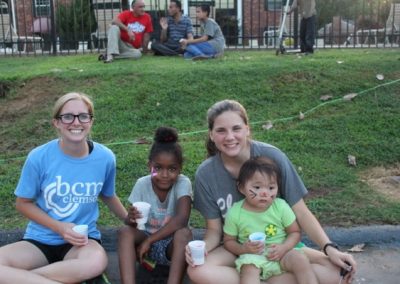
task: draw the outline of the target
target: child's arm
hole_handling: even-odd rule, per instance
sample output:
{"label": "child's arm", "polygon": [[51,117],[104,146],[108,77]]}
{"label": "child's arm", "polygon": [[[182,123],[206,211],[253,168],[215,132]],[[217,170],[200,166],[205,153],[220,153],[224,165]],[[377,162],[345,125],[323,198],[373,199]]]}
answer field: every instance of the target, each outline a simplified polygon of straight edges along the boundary
{"label": "child's arm", "polygon": [[241,255],[243,252],[242,246],[241,244],[237,242],[237,238],[233,236],[227,235],[229,234],[224,233],[223,242],[224,244],[224,248],[230,252],[236,255]]}
{"label": "child's arm", "polygon": [[138,250],[141,257],[150,248],[151,244],[159,240],[165,239],[167,237],[174,234],[178,230],[187,226],[191,210],[191,200],[190,196],[183,196],[177,200],[177,205],[176,214],[170,220],[167,224],[158,231],[148,237],[140,246]]}
{"label": "child's arm", "polygon": [[274,261],[279,261],[289,250],[293,249],[300,240],[301,238],[301,231],[299,226],[296,220],[292,223],[292,224],[285,228],[286,234],[287,232],[287,237],[285,241],[281,244],[273,244],[269,246],[268,253],[268,259]]}
{"label": "child's arm", "polygon": [[200,37],[195,39],[191,38],[193,39],[181,39],[180,43],[186,47],[187,44],[191,44],[196,43],[204,42],[208,41],[209,37],[208,35],[203,35]]}
{"label": "child's arm", "polygon": [[249,254],[259,254],[263,251],[264,245],[262,242],[254,242],[246,241],[245,243],[241,244],[237,241],[237,237],[229,235],[225,233],[224,232],[224,236],[223,240],[225,249],[232,253],[236,255],[240,255],[248,253]]}
{"label": "child's arm", "polygon": [[100,197],[110,210],[112,212],[117,216],[120,220],[125,221],[128,215],[128,214],[126,210],[122,204],[120,200],[117,196],[108,197],[101,195],[100,196]]}

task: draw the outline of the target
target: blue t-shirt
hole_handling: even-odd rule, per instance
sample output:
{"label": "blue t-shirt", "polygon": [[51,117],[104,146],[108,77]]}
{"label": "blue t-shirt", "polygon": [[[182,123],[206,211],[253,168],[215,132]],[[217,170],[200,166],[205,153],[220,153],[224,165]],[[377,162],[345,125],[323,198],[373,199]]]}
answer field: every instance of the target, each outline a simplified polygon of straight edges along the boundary
{"label": "blue t-shirt", "polygon": [[[99,215],[98,200],[99,195],[110,197],[115,196],[115,178],[116,166],[115,157],[111,150],[100,144],[94,143],[92,152],[88,156],[81,158],[75,158],[64,154],[59,145],[59,140],[55,139],[32,150],[29,154],[23,167],[20,179],[15,192],[15,196],[35,200],[37,206],[52,218],[56,220],[78,224],[87,224],[89,228],[89,237],[100,239],[100,233],[96,226],[97,219]],[[23,238],[32,239],[50,245],[56,245],[66,243],[60,235],[50,229],[30,220]]]}

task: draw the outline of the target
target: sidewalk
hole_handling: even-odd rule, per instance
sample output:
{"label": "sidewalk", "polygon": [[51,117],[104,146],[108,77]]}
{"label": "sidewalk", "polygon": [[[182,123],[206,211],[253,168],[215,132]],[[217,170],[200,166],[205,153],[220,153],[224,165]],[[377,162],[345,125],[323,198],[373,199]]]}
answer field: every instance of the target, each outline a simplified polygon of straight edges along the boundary
{"label": "sidewalk", "polygon": [[[400,246],[391,244],[390,245],[368,246],[366,247],[364,252],[355,254],[353,254],[358,264],[358,269],[355,280],[352,282],[355,284],[400,284]],[[107,274],[112,284],[119,284],[119,279],[118,260],[116,252],[108,252],[109,260],[109,266],[107,270]],[[149,283],[157,284],[166,283],[166,281],[161,281],[159,276],[157,280],[153,280]],[[185,284],[191,282],[185,281]],[[140,279],[144,279],[141,276]]]}
{"label": "sidewalk", "polygon": [[[382,225],[384,226],[364,226],[349,228],[324,227],[325,230],[332,240],[340,245],[342,250],[346,250],[357,244],[365,243],[364,251],[359,253],[353,253],[358,265],[358,269],[354,283],[359,284],[400,284],[400,226]],[[119,277],[118,260],[116,250],[116,229],[102,229],[103,239],[103,244],[109,257],[109,265],[107,269],[107,274],[112,284],[119,284]],[[166,283],[165,278],[168,273],[164,268],[156,272],[150,274],[143,270],[140,271],[141,275],[140,279],[147,279],[147,283],[157,284]],[[18,240],[22,235],[22,231],[13,231],[9,232],[0,232],[0,246]],[[195,238],[200,238],[205,231],[197,228],[194,232]],[[308,246],[313,246],[306,237],[302,239]],[[186,279],[185,284],[190,282]]]}

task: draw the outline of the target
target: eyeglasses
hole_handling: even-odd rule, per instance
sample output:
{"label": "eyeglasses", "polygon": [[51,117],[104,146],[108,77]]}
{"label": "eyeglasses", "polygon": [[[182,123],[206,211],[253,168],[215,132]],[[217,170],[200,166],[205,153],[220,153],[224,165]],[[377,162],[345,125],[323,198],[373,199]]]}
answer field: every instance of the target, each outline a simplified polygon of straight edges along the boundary
{"label": "eyeglasses", "polygon": [[81,113],[77,115],[72,114],[70,113],[66,113],[68,114],[63,114],[58,116],[58,119],[60,119],[62,123],[67,124],[72,124],[76,117],[79,121],[81,123],[89,123],[92,119],[93,115],[92,115],[88,113]]}

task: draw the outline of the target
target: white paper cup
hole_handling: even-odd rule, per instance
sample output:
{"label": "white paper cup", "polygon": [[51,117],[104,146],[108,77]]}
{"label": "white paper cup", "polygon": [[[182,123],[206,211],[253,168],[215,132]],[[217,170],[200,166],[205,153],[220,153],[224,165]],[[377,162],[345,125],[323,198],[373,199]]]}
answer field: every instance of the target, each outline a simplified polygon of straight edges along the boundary
{"label": "white paper cup", "polygon": [[261,232],[256,232],[249,235],[249,240],[252,242],[262,242],[264,246],[264,248],[262,252],[263,254],[265,251],[265,246],[266,234],[265,234]]}
{"label": "white paper cup", "polygon": [[77,225],[72,228],[75,232],[85,236],[88,243],[88,225]]}
{"label": "white paper cup", "polygon": [[78,233],[83,235],[88,236],[88,225],[77,225],[73,227],[73,230]]}
{"label": "white paper cup", "polygon": [[189,246],[193,262],[194,265],[200,265],[204,264],[205,260],[205,242],[200,240],[197,240],[189,242]]}
{"label": "white paper cup", "polygon": [[138,227],[138,229],[143,230],[145,229],[145,224],[147,223],[150,209],[152,205],[146,202],[136,202],[132,204],[132,205],[137,208],[137,210],[141,213],[142,217],[142,218],[136,220]]}

